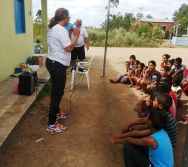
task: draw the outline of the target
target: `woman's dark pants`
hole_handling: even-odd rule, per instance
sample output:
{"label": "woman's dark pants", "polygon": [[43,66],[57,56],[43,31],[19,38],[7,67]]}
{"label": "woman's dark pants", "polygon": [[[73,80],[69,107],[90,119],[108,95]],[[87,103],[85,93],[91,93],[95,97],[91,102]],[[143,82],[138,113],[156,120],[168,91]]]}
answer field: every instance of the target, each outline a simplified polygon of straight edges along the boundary
{"label": "woman's dark pants", "polygon": [[48,123],[51,125],[55,124],[56,120],[56,116],[60,111],[59,105],[62,97],[64,94],[64,90],[66,82],[66,72],[67,66],[65,66],[60,63],[56,61],[51,60],[47,58],[46,61],[46,67],[50,74],[51,80],[52,89],[51,93],[51,97],[49,113],[49,119]]}

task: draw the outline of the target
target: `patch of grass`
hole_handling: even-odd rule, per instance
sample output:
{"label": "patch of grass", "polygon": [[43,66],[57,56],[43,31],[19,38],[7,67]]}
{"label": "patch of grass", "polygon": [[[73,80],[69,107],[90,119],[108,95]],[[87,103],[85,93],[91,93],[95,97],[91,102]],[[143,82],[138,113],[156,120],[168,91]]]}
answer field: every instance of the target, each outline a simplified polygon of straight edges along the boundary
{"label": "patch of grass", "polygon": [[42,91],[41,90],[37,98],[38,99],[42,99],[44,97],[52,95],[51,94],[51,90],[52,88],[50,83],[48,81],[43,88]]}

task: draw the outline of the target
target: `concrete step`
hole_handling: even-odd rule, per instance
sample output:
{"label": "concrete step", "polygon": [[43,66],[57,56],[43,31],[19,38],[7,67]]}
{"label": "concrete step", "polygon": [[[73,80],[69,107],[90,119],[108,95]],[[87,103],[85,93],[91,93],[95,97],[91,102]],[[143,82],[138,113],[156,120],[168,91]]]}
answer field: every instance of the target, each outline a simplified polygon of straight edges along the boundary
{"label": "concrete step", "polygon": [[[16,83],[19,83],[19,78],[17,77],[10,77],[9,79],[4,81],[0,83],[0,154],[4,153],[8,146],[13,133],[23,120],[27,113],[28,112],[35,101],[37,96],[42,89],[46,83],[41,84],[37,87],[37,91],[34,91],[31,96],[25,95],[19,95],[14,92],[14,88],[13,88]],[[41,78],[47,79],[47,81],[48,81],[50,77],[48,72],[44,65],[37,70],[38,77]],[[43,60],[45,63],[46,56],[44,56],[44,60]]]}

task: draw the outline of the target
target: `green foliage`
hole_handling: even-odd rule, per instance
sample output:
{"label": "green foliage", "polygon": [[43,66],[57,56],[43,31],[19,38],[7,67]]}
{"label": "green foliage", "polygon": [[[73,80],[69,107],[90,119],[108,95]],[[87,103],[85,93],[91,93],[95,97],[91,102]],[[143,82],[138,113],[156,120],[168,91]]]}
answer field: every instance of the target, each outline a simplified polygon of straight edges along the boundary
{"label": "green foliage", "polygon": [[153,18],[149,13],[147,16],[146,14],[146,18]]}
{"label": "green foliage", "polygon": [[182,36],[181,35],[186,33],[186,30],[185,30],[188,26],[188,4],[182,4],[178,11],[175,11],[173,15],[174,17],[173,16],[174,23],[175,25],[180,24],[181,24],[178,28],[178,36]]}
{"label": "green foliage", "polygon": [[110,0],[110,4],[112,7],[116,7],[117,8],[119,4],[119,0]]}
{"label": "green foliage", "polygon": [[[121,14],[122,13],[118,13],[115,15],[110,14],[109,17],[109,30],[112,30],[117,28],[118,29],[122,27],[128,31],[130,31],[132,24],[132,23],[134,20],[134,15],[131,13],[125,13],[123,17]],[[106,23],[102,23],[102,28],[105,29],[106,29]]]}
{"label": "green foliage", "polygon": [[40,23],[41,24],[37,23],[36,23],[34,24],[33,25],[33,38],[34,42],[38,39],[40,41],[42,41],[42,24]]}
{"label": "green foliage", "polygon": [[[114,8],[113,9],[118,7],[119,3],[119,0],[110,0],[110,8]],[[107,9],[109,7],[107,6],[104,8]]]}
{"label": "green foliage", "polygon": [[132,30],[133,31],[135,31],[140,37],[145,38],[147,37],[150,38],[152,37],[152,33],[153,25],[152,24],[148,22],[149,23],[141,23],[140,26],[140,28],[138,24],[135,24],[135,25]]}
{"label": "green foliage", "polygon": [[137,19],[143,18],[144,17],[143,13],[137,13],[136,15]]}
{"label": "green foliage", "polygon": [[161,27],[157,26],[153,29],[153,38],[155,39],[159,39],[163,40],[165,33],[163,29]]}
{"label": "green foliage", "polygon": [[[121,28],[112,30],[109,31],[108,36],[108,46],[111,47],[158,47],[158,43],[151,38],[144,38],[140,36],[135,32],[127,32],[122,26]],[[104,47],[105,45],[105,41],[106,33],[104,29],[97,29],[87,28],[88,33],[89,37],[90,45],[92,46],[99,47],[97,46]]]}

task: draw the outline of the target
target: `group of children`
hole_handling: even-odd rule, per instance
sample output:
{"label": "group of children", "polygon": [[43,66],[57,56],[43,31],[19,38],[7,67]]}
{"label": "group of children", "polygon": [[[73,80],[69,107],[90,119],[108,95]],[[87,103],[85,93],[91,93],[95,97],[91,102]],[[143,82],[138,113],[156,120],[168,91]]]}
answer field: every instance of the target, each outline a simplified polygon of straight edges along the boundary
{"label": "group of children", "polygon": [[178,101],[178,105],[180,104],[181,106],[180,99],[183,91],[187,96],[188,94],[188,69],[186,69],[186,66],[182,64],[182,60],[180,57],[173,59],[169,59],[171,55],[165,54],[162,57],[162,62],[160,65],[160,71],[156,70],[156,62],[153,60],[149,61],[147,66],[143,63],[136,59],[135,55],[130,55],[130,60],[125,62],[125,72],[121,74],[117,77],[114,79],[110,79],[108,80],[112,83],[121,83],[130,84],[129,86],[138,90],[142,90],[145,93],[151,93],[152,90],[156,88],[156,84],[165,79],[166,78],[171,79],[172,84],[171,87],[172,91],[174,92],[176,96]]}
{"label": "group of children", "polygon": [[156,62],[153,60],[149,61],[147,66],[143,63],[142,63],[133,55],[130,56],[130,60],[125,62],[125,66],[126,68],[125,73],[121,74],[115,79],[108,80],[112,83],[124,83],[129,84],[129,86],[138,90],[142,90],[144,93],[138,103],[135,107],[134,110],[138,112],[139,119],[125,126],[122,131],[122,134],[118,134],[111,137],[109,141],[113,144],[124,144],[123,150],[124,158],[125,163],[126,167],[147,166],[158,166],[173,167],[174,165],[173,151],[175,147],[177,137],[176,114],[176,108],[181,105],[180,99],[183,91],[187,96],[188,86],[188,71],[185,65],[182,65],[182,59],[179,57],[175,59],[169,59],[171,55],[165,54],[162,57],[162,62],[160,65],[160,71],[156,70]]}

